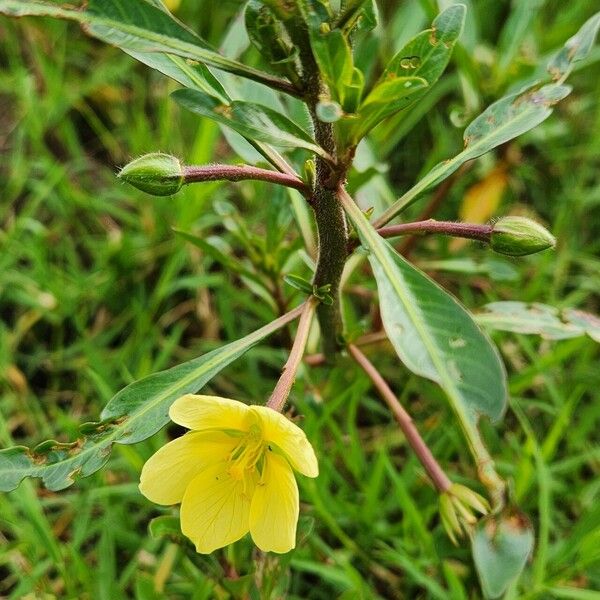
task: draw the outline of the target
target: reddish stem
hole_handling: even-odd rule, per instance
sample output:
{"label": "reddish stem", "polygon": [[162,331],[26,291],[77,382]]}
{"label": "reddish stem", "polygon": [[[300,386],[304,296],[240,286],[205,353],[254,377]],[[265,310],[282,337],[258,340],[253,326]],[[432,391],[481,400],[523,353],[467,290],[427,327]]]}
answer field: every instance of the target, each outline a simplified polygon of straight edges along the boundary
{"label": "reddish stem", "polygon": [[428,220],[399,224],[383,227],[376,231],[384,238],[394,237],[409,234],[438,234],[471,239],[483,242],[489,243],[492,231],[492,225],[486,224],[478,224],[442,221],[437,221],[433,219]]}
{"label": "reddish stem", "polygon": [[451,482],[433,455],[416,428],[410,416],[401,404],[385,380],[373,365],[357,346],[349,343],[348,348],[351,355],[370,378],[374,386],[391,410],[406,438],[440,494],[446,492],[451,486]]}
{"label": "reddish stem", "polygon": [[184,180],[186,184],[190,183],[220,180],[236,181],[247,180],[259,180],[277,184],[296,189],[305,195],[309,195],[309,190],[303,181],[297,177],[288,173],[279,172],[247,165],[238,165],[212,164],[214,165],[190,166],[184,166]]}
{"label": "reddish stem", "polygon": [[302,360],[317,302],[315,298],[311,297],[304,303],[293,345],[288,358],[283,368],[282,374],[275,387],[266,405],[274,410],[281,412],[284,407],[294,382],[298,368]]}

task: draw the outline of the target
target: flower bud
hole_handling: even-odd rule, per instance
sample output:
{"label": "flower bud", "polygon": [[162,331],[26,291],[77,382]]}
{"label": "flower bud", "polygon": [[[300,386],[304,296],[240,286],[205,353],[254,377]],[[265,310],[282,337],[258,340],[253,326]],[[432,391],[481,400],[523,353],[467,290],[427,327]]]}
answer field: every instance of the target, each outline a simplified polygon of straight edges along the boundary
{"label": "flower bud", "polygon": [[440,514],[442,523],[451,541],[456,545],[458,538],[471,532],[474,526],[477,522],[475,511],[485,515],[490,512],[490,506],[486,499],[466,486],[456,483],[452,483],[448,489],[440,494],[439,501]]}
{"label": "flower bud", "polygon": [[536,253],[554,247],[556,243],[554,236],[538,223],[528,218],[515,216],[510,216],[499,219],[493,226],[490,243],[492,249],[499,253],[511,256],[523,256]]}
{"label": "flower bud", "polygon": [[174,194],[180,190],[184,183],[184,175],[183,168],[179,160],[171,155],[160,153],[151,153],[140,157],[127,164],[117,176],[142,191],[157,196],[166,196]]}

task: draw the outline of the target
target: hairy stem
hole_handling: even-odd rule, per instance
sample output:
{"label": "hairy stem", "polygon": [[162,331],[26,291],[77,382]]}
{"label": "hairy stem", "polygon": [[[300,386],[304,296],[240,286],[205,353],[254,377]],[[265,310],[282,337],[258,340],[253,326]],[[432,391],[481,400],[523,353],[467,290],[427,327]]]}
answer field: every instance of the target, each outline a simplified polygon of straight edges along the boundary
{"label": "hairy stem", "polygon": [[184,184],[220,180],[236,181],[247,180],[259,180],[277,184],[297,189],[306,195],[309,193],[307,188],[303,181],[297,177],[287,173],[265,169],[247,165],[238,165],[214,164],[213,165],[191,166],[186,166],[183,168]]}
{"label": "hairy stem", "polygon": [[410,234],[438,234],[475,240],[487,243],[489,243],[493,227],[493,225],[464,223],[444,221],[437,221],[433,219],[400,224],[384,227],[377,229],[377,233],[385,238],[395,237]]}
{"label": "hairy stem", "polygon": [[401,404],[387,383],[374,366],[356,345],[350,343],[347,348],[354,359],[370,378],[373,384],[392,412],[405,436],[439,493],[447,492],[451,486],[451,481],[433,455],[416,428],[410,416]]}
{"label": "hairy stem", "polygon": [[275,387],[266,405],[274,410],[281,412],[284,407],[294,382],[298,368],[302,360],[316,307],[318,300],[312,296],[304,303],[293,345],[288,358],[283,368],[282,374]]}
{"label": "hairy stem", "polygon": [[339,292],[340,281],[348,251],[348,236],[346,219],[341,206],[334,192],[330,190],[322,189],[315,193],[313,200],[318,236],[318,253],[317,266],[313,283],[318,287],[329,284],[330,288],[329,292],[335,301],[330,305],[321,304],[318,309],[318,317],[323,339],[323,351],[327,359],[331,360],[339,349],[342,329]]}
{"label": "hairy stem", "polygon": [[[313,282],[317,286],[330,285],[330,293],[335,301],[330,305],[320,304],[317,312],[323,340],[323,351],[327,360],[332,361],[341,347],[340,343],[342,331],[339,290],[341,277],[348,254],[348,227],[345,214],[337,195],[338,188],[343,185],[346,170],[344,166],[335,168],[320,157],[316,157],[316,184],[312,200],[318,235],[318,251],[317,266]],[[314,127],[316,141],[332,156],[337,158],[332,124],[320,121],[316,114],[316,106],[323,85],[317,73],[310,87],[313,93],[308,103]]]}

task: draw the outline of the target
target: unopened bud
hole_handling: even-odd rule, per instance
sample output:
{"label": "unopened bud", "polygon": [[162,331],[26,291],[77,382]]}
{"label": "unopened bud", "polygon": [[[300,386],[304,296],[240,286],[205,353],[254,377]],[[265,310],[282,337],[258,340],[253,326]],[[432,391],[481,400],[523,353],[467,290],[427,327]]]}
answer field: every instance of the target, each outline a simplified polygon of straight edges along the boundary
{"label": "unopened bud", "polygon": [[117,176],[142,191],[157,196],[168,196],[174,194],[180,190],[184,183],[184,174],[182,165],[176,157],[161,153],[151,153],[140,157],[127,164]]}
{"label": "unopened bud", "polygon": [[492,228],[490,244],[492,249],[499,253],[511,256],[523,256],[539,252],[555,246],[556,240],[553,235],[538,223],[528,218],[515,216],[502,217]]}

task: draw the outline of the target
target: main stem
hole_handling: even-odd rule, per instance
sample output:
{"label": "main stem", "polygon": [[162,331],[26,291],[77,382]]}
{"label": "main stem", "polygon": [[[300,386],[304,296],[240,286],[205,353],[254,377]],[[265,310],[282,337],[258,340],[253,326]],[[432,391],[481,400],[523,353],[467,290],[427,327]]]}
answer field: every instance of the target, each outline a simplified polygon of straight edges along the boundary
{"label": "main stem", "polygon": [[[317,309],[317,315],[323,342],[323,352],[328,362],[332,361],[341,347],[342,324],[339,291],[343,268],[348,255],[348,227],[345,214],[336,192],[344,182],[347,169],[347,165],[333,165],[317,155],[316,160],[316,181],[312,200],[318,235],[318,252],[317,265],[313,282],[318,287],[330,284],[330,293],[334,300],[331,306],[321,303]],[[319,121],[316,112],[316,106],[325,89],[317,66],[309,49],[300,52],[306,75],[306,85],[308,92],[306,100],[314,127],[315,139],[329,154],[337,160],[337,155],[332,124]]]}

